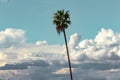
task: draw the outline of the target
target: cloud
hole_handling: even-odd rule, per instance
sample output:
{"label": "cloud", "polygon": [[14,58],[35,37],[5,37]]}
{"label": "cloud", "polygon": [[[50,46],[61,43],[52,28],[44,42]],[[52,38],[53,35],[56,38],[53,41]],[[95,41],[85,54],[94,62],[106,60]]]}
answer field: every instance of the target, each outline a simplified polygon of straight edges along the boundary
{"label": "cloud", "polygon": [[25,36],[25,31],[24,31],[20,29],[16,29],[8,28],[3,31],[0,31],[0,47],[8,47],[18,45],[22,43],[24,43],[25,39],[26,41]]}
{"label": "cloud", "polygon": [[[37,40],[35,44],[26,43],[25,40],[26,40],[25,31],[20,29],[15,29],[9,28],[2,31],[0,31],[0,79],[7,80],[40,80],[38,79],[47,80],[65,80],[70,78],[69,74],[68,65],[66,57],[66,53],[65,46],[63,45],[50,45],[45,41],[38,41]],[[111,29],[106,29],[102,28],[95,37],[95,39],[86,39],[82,41],[80,41],[80,34],[76,33],[70,36],[70,40],[68,41],[68,45],[70,54],[71,62],[72,62],[73,76],[75,80],[119,80],[120,68],[120,63],[119,65],[120,57],[120,33],[115,32]],[[19,44],[19,46],[16,45]]]}
{"label": "cloud", "polygon": [[75,33],[76,34],[71,35],[70,39],[68,43],[68,44],[70,47],[71,48],[75,48],[78,44],[80,40],[80,38],[79,34]]}
{"label": "cloud", "polygon": [[45,41],[38,41],[37,40],[36,45],[47,45],[47,42]]}
{"label": "cloud", "polygon": [[5,55],[1,50],[0,53],[0,66],[4,66],[7,62],[6,63],[7,55]]}
{"label": "cloud", "polygon": [[[54,74],[69,74],[69,68],[63,68],[61,69],[60,69],[55,72],[52,73]],[[74,70],[73,68],[72,71]]]}
{"label": "cloud", "polygon": [[36,60],[29,62],[25,62],[13,64],[7,64],[1,67],[0,66],[0,70],[13,70],[26,69],[30,66],[48,66],[50,65],[46,62],[41,60]]}
{"label": "cloud", "polygon": [[113,32],[111,29],[105,30],[103,27],[100,32],[98,34],[95,39],[95,43],[96,41],[97,45],[102,46],[110,46],[114,44],[119,44],[120,40],[120,34],[118,33]]}
{"label": "cloud", "polygon": [[[74,50],[75,46],[70,53],[72,54],[70,55],[75,57],[72,57],[72,59],[77,61],[86,60],[120,60],[120,54],[119,56],[120,50],[120,33],[114,32],[110,29],[107,30],[103,28],[102,27],[101,31],[99,31],[95,38],[96,39],[88,39],[90,40],[86,39],[81,42],[77,44],[79,44],[76,49],[75,48]],[[75,41],[74,39],[73,43]]]}
{"label": "cloud", "polygon": [[42,60],[50,62],[56,60],[54,59],[59,60],[64,56],[62,52],[61,54],[61,52],[63,48],[61,46],[57,45],[44,45],[40,46],[42,45],[30,44],[25,44],[21,47],[22,46],[18,47],[3,48],[1,49],[2,51],[2,53],[3,51],[6,56],[7,54],[6,62],[10,64],[13,63],[11,64],[25,61],[30,62],[31,62],[32,59],[33,61],[36,60]]}

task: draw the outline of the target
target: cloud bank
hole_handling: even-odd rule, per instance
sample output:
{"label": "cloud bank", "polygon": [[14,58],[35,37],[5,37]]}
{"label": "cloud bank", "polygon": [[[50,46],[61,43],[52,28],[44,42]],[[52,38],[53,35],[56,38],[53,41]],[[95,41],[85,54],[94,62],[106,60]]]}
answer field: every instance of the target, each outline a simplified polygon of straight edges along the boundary
{"label": "cloud bank", "polygon": [[[16,29],[8,28],[3,31],[0,31],[0,79],[7,80],[40,80],[38,79],[47,80],[65,80],[70,78],[69,76],[68,63],[67,63],[65,47],[64,45],[50,45],[45,41],[38,41],[37,40],[35,44],[26,43],[26,40],[25,31],[21,29]],[[70,56],[72,62],[72,66],[73,74],[75,80],[119,80],[120,68],[120,33],[115,32],[111,29],[106,29],[102,28],[95,37],[94,39],[85,39],[82,41],[80,41],[80,35],[77,33],[71,35],[69,40],[68,41]]]}

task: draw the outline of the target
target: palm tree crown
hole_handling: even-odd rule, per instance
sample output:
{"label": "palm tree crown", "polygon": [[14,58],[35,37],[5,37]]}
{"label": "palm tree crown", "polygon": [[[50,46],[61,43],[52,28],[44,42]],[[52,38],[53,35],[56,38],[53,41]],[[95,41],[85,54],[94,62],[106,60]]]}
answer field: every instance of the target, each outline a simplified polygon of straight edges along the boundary
{"label": "palm tree crown", "polygon": [[58,33],[59,35],[63,30],[64,29],[68,28],[68,25],[72,24],[71,23],[70,18],[69,11],[66,11],[66,12],[63,10],[58,10],[55,14],[54,12],[54,17],[52,18],[54,18],[53,22],[56,26],[56,29]]}

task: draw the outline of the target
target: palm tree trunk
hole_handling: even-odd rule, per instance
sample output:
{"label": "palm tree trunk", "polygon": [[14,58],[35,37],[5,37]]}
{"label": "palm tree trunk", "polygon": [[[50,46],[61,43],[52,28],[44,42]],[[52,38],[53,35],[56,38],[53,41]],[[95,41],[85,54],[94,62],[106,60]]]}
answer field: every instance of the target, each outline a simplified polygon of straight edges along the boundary
{"label": "palm tree trunk", "polygon": [[68,48],[66,35],[65,30],[64,28],[63,31],[65,41],[67,54],[69,67],[70,74],[71,80],[73,80],[73,78],[71,66],[70,58]]}

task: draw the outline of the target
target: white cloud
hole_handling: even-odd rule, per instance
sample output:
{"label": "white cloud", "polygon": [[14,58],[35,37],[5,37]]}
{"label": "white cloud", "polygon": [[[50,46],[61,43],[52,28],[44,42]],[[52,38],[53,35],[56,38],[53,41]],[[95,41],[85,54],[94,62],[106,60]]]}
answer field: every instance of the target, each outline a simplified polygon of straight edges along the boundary
{"label": "white cloud", "polygon": [[[65,80],[70,78],[69,74],[68,65],[68,64],[65,58],[66,54],[65,50],[65,46],[57,45],[50,45],[45,41],[38,41],[34,44],[29,44],[25,43],[25,39],[26,39],[25,35],[25,31],[24,31],[20,29],[15,29],[9,28],[3,31],[0,31],[0,69],[2,66],[5,70],[0,70],[0,79],[7,80],[40,80],[38,79],[47,80]],[[114,80],[119,80],[120,77],[118,77],[120,73],[120,63],[119,65],[120,57],[120,33],[114,32],[114,31],[110,29],[105,30],[107,29],[102,28],[98,33],[95,38],[96,39],[86,39],[80,42],[80,38],[79,34],[75,33],[76,34],[71,35],[69,42],[68,40],[68,45],[71,59],[74,77],[75,80]],[[22,44],[20,45],[16,47],[16,44]],[[1,46],[1,45],[5,45],[6,46]],[[14,70],[11,69],[14,68]],[[6,70],[8,69],[10,69],[10,70]],[[15,47],[10,47],[13,46]]]}
{"label": "white cloud", "polygon": [[120,39],[120,34],[118,33],[113,32],[111,29],[105,30],[103,27],[100,32],[98,34],[95,39],[95,43],[96,41],[97,45],[102,46],[109,46],[113,44],[118,43],[119,45]]}
{"label": "white cloud", "polygon": [[70,39],[68,43],[69,47],[71,48],[75,48],[78,44],[80,40],[80,38],[79,34],[75,33],[76,34],[71,35]]}
{"label": "white cloud", "polygon": [[100,32],[99,32],[95,38],[96,39],[89,39],[91,40],[86,39],[79,43],[79,47],[76,49],[78,50],[74,49],[71,51],[71,56],[75,56],[73,57],[72,57],[74,61],[76,58],[76,61],[83,60],[83,59],[86,60],[104,60],[102,59],[107,60],[120,60],[119,49],[120,51],[120,33],[113,32],[111,29],[105,30],[107,29],[102,28]]}
{"label": "white cloud", "polygon": [[0,47],[9,47],[13,45],[18,45],[22,43],[24,43],[25,39],[25,31],[24,31],[20,29],[16,29],[8,28],[3,31],[0,31]]}
{"label": "white cloud", "polygon": [[36,45],[47,45],[47,42],[45,41],[38,41],[37,40]]}
{"label": "white cloud", "polygon": [[7,56],[8,55],[4,54],[1,50],[0,53],[0,66],[4,66],[7,62],[6,63]]}
{"label": "white cloud", "polygon": [[[69,74],[69,68],[63,68],[56,71],[52,73],[54,74]],[[73,71],[74,71],[73,67],[72,70]]]}

